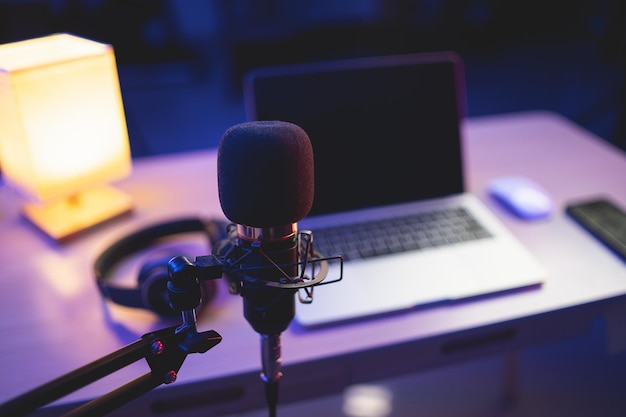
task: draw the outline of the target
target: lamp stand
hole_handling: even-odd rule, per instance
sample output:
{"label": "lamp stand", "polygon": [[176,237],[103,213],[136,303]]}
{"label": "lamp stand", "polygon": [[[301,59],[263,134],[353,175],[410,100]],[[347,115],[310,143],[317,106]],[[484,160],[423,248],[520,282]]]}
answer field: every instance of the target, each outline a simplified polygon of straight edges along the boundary
{"label": "lamp stand", "polygon": [[51,238],[60,243],[79,232],[108,220],[130,212],[133,206],[131,197],[125,193],[110,186],[105,185],[94,189],[87,190],[66,198],[46,204],[26,203],[23,209],[24,216]]}

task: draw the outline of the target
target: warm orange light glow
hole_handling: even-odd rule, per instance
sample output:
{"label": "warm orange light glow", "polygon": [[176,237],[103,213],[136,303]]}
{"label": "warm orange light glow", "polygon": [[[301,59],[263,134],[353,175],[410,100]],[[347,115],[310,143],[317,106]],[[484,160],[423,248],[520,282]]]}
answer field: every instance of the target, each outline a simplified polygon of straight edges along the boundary
{"label": "warm orange light glow", "polygon": [[131,158],[126,125],[113,48],[109,45],[66,34],[57,34],[46,37],[0,45],[0,162],[5,180],[33,200],[45,203],[76,195],[84,191],[127,176],[131,170]]}

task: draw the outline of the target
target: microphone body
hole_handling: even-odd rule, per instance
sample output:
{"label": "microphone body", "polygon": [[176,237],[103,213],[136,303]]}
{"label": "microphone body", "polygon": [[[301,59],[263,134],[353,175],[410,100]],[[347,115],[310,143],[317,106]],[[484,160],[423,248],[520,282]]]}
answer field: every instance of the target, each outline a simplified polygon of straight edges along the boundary
{"label": "microphone body", "polygon": [[[263,280],[281,282],[290,277],[296,277],[300,273],[297,264],[299,257],[296,223],[283,227],[264,229],[254,229],[238,224],[238,243],[241,248],[255,255],[244,258],[241,264],[242,268],[249,270],[257,270],[249,275]],[[256,332],[266,336],[283,332],[295,316],[295,290],[280,289],[268,287],[243,286],[241,293],[244,299],[244,316]]]}
{"label": "microphone body", "polygon": [[[247,277],[279,283],[288,283],[300,274],[299,259],[299,243],[297,222],[307,215],[313,203],[313,150],[307,134],[298,126],[287,122],[270,121],[266,122],[247,122],[229,128],[223,136],[218,149],[218,189],[221,207],[226,217],[237,226],[237,235],[229,256],[235,259]],[[281,376],[281,345],[280,334],[287,329],[295,314],[295,297],[296,289],[245,282],[240,282],[240,293],[243,298],[244,316],[254,330],[261,335],[262,379],[266,383],[268,402],[275,405],[277,393],[276,384]]]}

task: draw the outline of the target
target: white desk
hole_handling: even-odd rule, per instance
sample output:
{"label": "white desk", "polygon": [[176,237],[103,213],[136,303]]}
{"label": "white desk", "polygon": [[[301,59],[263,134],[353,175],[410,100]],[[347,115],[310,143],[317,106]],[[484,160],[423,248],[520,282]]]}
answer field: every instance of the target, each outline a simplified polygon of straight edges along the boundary
{"label": "white desk", "polygon": [[[283,334],[284,376],[281,382],[281,403],[337,392],[348,384],[398,375],[448,363],[551,341],[586,330],[593,319],[603,314],[626,319],[626,264],[601,246],[562,212],[568,201],[604,193],[626,207],[626,155],[573,124],[550,113],[536,112],[473,119],[467,123],[465,145],[469,188],[482,198],[547,268],[550,278],[542,288],[324,329],[307,332],[293,327]],[[118,349],[150,331],[167,326],[151,314],[103,302],[92,275],[92,263],[101,250],[120,237],[149,223],[189,215],[222,216],[217,195],[215,151],[209,151],[136,160],[132,176],[117,185],[134,196],[137,208],[133,215],[114,221],[60,247],[51,243],[19,216],[19,197],[7,187],[0,189],[1,331],[0,403]],[[199,316],[199,330],[216,329],[223,337],[222,343],[206,353],[190,355],[181,369],[176,383],[152,391],[113,415],[151,415],[150,406],[178,409],[177,416],[212,415],[265,406],[259,375],[260,365],[259,338],[243,318],[240,298],[228,294],[222,281],[218,299]],[[525,175],[534,179],[552,193],[558,209],[548,221],[525,222],[512,216],[486,195],[486,184],[494,177],[511,174]],[[62,403],[94,398],[146,372],[147,366],[141,362],[65,398]],[[132,265],[126,267],[127,275],[132,275]]]}

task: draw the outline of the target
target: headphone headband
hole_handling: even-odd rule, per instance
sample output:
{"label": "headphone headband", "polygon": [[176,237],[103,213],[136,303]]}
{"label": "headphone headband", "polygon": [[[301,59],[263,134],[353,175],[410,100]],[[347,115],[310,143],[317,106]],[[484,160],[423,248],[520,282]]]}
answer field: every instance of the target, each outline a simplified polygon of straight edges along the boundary
{"label": "headphone headband", "polygon": [[[183,233],[198,232],[205,235],[210,246],[225,236],[225,227],[223,222],[212,220],[203,220],[198,217],[190,217],[154,224],[132,233],[115,242],[101,253],[94,262],[94,271],[98,288],[103,296],[118,304],[138,308],[152,308],[143,295],[141,287],[132,288],[117,286],[109,282],[111,272],[115,265],[123,259],[163,238]],[[206,293],[204,298],[211,298]]]}

